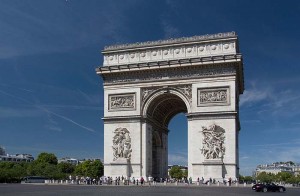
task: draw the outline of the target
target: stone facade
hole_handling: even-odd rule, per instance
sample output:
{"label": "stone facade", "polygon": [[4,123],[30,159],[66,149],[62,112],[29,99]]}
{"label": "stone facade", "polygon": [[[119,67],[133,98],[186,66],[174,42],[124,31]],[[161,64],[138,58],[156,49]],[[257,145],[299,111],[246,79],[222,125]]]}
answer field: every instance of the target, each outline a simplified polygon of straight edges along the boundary
{"label": "stone facade", "polygon": [[96,69],[97,74],[103,78],[104,96],[104,176],[114,176],[148,177],[167,177],[168,161],[168,125],[171,119],[178,113],[185,113],[188,121],[188,173],[194,180],[198,177],[221,179],[229,177],[233,178],[238,177],[239,163],[238,156],[239,110],[238,106],[239,98],[244,89],[242,57],[239,50],[237,37],[234,32],[218,34],[131,44],[106,47],[102,52],[104,56],[104,65]]}

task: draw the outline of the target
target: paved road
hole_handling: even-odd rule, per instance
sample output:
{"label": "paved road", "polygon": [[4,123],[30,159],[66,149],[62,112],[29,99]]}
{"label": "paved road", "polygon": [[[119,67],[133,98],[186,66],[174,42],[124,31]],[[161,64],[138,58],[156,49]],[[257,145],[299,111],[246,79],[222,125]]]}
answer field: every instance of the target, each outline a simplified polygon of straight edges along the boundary
{"label": "paved road", "polygon": [[267,195],[271,196],[284,194],[286,196],[300,196],[300,188],[288,188],[286,193],[258,193],[254,192],[248,187],[229,187],[187,186],[158,186],[154,187],[144,186],[145,187],[137,186],[96,186],[74,185],[43,185],[21,184],[0,184],[0,196],[53,196],[68,195],[77,196],[81,195],[86,196],[95,196],[93,195],[102,196],[143,196],[197,196],[235,196],[240,195],[244,196],[251,195]]}

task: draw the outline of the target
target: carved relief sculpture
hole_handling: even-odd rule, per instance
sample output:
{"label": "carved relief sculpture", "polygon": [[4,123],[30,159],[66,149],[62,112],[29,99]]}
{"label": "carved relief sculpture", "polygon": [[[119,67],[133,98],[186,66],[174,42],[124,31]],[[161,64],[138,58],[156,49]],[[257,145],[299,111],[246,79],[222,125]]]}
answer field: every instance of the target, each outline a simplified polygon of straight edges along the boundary
{"label": "carved relief sculpture", "polygon": [[152,93],[156,90],[160,88],[158,87],[152,87],[150,88],[143,88],[142,91],[142,99],[143,101]]}
{"label": "carved relief sculpture", "polygon": [[[190,85],[184,85],[178,86],[178,85],[176,86],[168,86],[174,88],[175,88],[181,91],[188,99],[191,104],[192,98],[192,86]],[[143,101],[151,94],[155,91],[159,89],[161,87],[152,87],[150,88],[146,88],[142,89],[142,99]]]}
{"label": "carved relief sculpture", "polygon": [[113,147],[112,145],[113,151],[114,161],[118,159],[119,158],[125,158],[129,160],[130,160],[131,156],[132,149],[131,148],[131,139],[129,133],[129,131],[125,128],[117,128],[114,132],[113,143]]}
{"label": "carved relief sculpture", "polygon": [[203,126],[202,129],[203,139],[202,143],[203,147],[202,147],[201,151],[205,158],[206,159],[218,159],[222,158],[225,153],[225,149],[224,145],[225,135],[224,136],[225,131],[224,129],[217,125],[214,124],[208,127],[208,128]]}
{"label": "carved relief sculpture", "polygon": [[122,95],[109,95],[109,110],[132,109],[136,108],[135,107],[135,94],[124,94]]}
{"label": "carved relief sculpture", "polygon": [[200,105],[211,104],[216,104],[220,105],[229,104],[229,88],[217,88],[215,89],[198,89],[198,106]]}
{"label": "carved relief sculpture", "polygon": [[185,85],[184,86],[180,86],[176,87],[179,88],[181,92],[183,92],[185,94],[191,104],[192,98],[192,86],[190,85]]}

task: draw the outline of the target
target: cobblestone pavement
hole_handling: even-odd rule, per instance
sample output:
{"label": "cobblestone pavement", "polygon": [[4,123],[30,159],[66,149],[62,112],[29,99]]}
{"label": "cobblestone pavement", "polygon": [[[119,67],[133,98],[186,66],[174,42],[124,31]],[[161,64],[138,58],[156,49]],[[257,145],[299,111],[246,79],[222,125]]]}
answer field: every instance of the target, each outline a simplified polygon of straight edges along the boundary
{"label": "cobblestone pavement", "polygon": [[300,188],[287,188],[287,191],[284,193],[257,193],[251,190],[251,186],[245,187],[237,187],[233,186],[231,187],[219,186],[184,186],[186,185],[178,186],[169,185],[165,186],[160,185],[156,186],[133,186],[135,185],[127,186],[112,186],[104,185],[100,186],[88,185],[51,185],[39,184],[41,185],[33,184],[0,184],[0,195],[3,196],[13,195],[16,196],[50,196],[54,195],[56,196],[65,195],[80,196],[78,195],[91,196],[95,195],[99,196],[103,195],[104,196],[141,196],[139,195],[148,196],[152,195],[159,196],[200,196],[234,196],[241,195],[245,196],[250,195],[259,195],[263,194],[270,195],[282,195],[280,194],[295,196],[300,196]]}

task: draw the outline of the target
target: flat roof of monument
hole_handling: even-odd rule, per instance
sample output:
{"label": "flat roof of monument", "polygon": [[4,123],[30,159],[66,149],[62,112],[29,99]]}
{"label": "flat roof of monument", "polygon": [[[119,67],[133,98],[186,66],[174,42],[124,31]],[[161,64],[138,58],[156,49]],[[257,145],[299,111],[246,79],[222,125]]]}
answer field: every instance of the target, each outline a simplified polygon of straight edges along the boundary
{"label": "flat roof of monument", "polygon": [[103,53],[113,51],[115,51],[127,49],[134,49],[147,47],[164,46],[166,45],[181,44],[193,42],[206,41],[223,39],[230,38],[237,38],[237,34],[233,31],[231,32],[220,33],[214,34],[209,34],[196,36],[186,37],[177,38],[173,38],[162,40],[152,41],[140,42],[125,44],[121,44],[106,46],[104,48]]}

